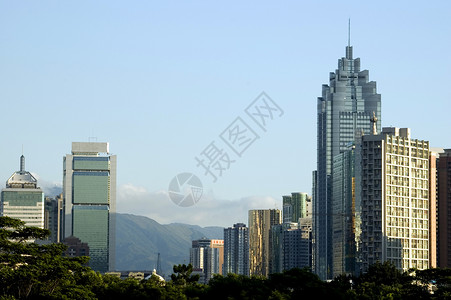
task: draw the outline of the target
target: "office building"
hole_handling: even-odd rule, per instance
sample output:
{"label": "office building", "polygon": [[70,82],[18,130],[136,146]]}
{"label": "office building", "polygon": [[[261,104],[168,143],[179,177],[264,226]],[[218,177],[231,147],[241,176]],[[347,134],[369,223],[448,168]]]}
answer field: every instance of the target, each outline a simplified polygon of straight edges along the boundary
{"label": "office building", "polygon": [[273,225],[281,224],[281,214],[279,209],[263,209],[261,210],[249,210],[248,227],[249,225],[249,271],[250,275],[268,276],[270,274],[271,266],[270,267],[271,259],[271,253],[272,245],[271,232],[270,230]]}
{"label": "office building", "polygon": [[307,213],[307,205],[308,197],[307,193],[294,192],[289,196],[283,196],[283,222],[286,223],[294,222],[295,223],[299,222],[299,219],[306,217]]}
{"label": "office building", "polygon": [[438,255],[438,267],[443,268],[451,268],[451,149],[445,149],[444,152],[439,154],[437,165],[437,184],[438,212]]}
{"label": "office building", "polygon": [[232,226],[234,227],[224,228],[224,255],[223,274],[224,276],[231,273],[249,276],[249,234],[248,227],[243,223],[237,223]]}
{"label": "office building", "polygon": [[62,193],[54,198],[49,197],[45,197],[44,216],[44,228],[50,230],[50,235],[48,240],[53,243],[58,243],[62,241],[61,236],[61,223],[63,216],[62,217],[63,209],[63,198]]}
{"label": "office building", "polygon": [[346,49],[346,56],[338,60],[338,69],[329,75],[329,84],[322,85],[322,96],[317,99],[317,164],[316,177],[313,181],[315,187],[313,200],[314,271],[322,279],[332,279],[334,275],[332,271],[333,250],[332,237],[333,226],[332,167],[334,157],[347,149],[348,144],[354,141],[356,136],[362,132],[366,134],[370,133],[371,126],[369,121],[374,112],[377,118],[381,120],[381,96],[376,91],[376,82],[369,80],[369,70],[360,71],[360,58],[353,58],[353,49],[349,43]]}
{"label": "office building", "polygon": [[25,158],[22,154],[20,158],[20,170],[13,173],[6,182],[6,186],[1,193],[1,204],[0,208],[2,216],[6,216],[24,221],[26,226],[30,226],[44,228],[44,193],[37,185],[37,180],[31,173],[25,170]]}
{"label": "office building", "polygon": [[297,223],[292,223],[284,222],[281,224],[271,226],[270,232],[271,240],[271,247],[270,268],[269,273],[281,273],[284,269],[284,237],[283,235],[285,230],[291,226],[297,226]]}
{"label": "office building", "polygon": [[360,249],[362,264],[362,271],[366,272],[372,263],[391,261],[398,269],[406,271],[410,268],[425,269],[430,267],[429,255],[431,249],[429,232],[431,206],[436,204],[429,201],[429,171],[430,166],[429,157],[429,142],[410,138],[410,128],[383,128],[382,134],[363,135],[359,151],[361,156],[359,174],[361,181],[360,203],[361,207],[361,244]]}
{"label": "office building", "polygon": [[356,217],[357,219],[355,196],[355,147],[352,143],[347,150],[335,156],[333,160],[333,173],[332,177],[333,183],[332,189],[333,193],[332,222],[333,232],[332,230],[333,252],[333,274],[337,275],[342,274],[358,275],[360,269],[356,263],[357,258],[356,253],[356,246],[357,242],[356,235]]}
{"label": "office building", "polygon": [[64,238],[73,237],[80,239],[81,243],[88,243],[90,257],[89,266],[94,270],[103,273],[114,270],[115,242],[115,217],[116,195],[116,155],[109,154],[109,144],[97,142],[72,142],[72,152],[64,157],[63,178],[64,216],[63,228]]}

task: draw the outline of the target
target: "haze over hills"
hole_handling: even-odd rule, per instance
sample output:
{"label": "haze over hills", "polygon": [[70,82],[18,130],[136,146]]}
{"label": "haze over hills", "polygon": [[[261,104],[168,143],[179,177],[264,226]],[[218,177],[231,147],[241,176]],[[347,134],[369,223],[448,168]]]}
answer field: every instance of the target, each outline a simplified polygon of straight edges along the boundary
{"label": "haze over hills", "polygon": [[196,225],[192,225],[176,223],[163,225],[147,217],[128,214],[118,214],[116,224],[116,271],[151,270],[157,267],[157,263],[158,253],[160,253],[161,261],[161,265],[164,275],[168,275],[172,274],[173,265],[178,264],[189,264],[189,250],[191,247],[191,241],[200,238],[223,239],[223,227],[201,227]]}

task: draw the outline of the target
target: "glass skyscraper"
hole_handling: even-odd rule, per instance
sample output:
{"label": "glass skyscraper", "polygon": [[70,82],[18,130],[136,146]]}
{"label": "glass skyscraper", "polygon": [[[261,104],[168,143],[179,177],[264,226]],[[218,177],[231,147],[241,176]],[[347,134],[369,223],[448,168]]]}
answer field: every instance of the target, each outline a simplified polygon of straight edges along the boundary
{"label": "glass skyscraper", "polygon": [[73,236],[78,238],[89,246],[90,259],[89,264],[92,269],[103,273],[114,269],[115,239],[115,216],[116,194],[116,155],[109,155],[109,143],[85,142],[73,142],[72,147],[72,154],[65,155],[64,160],[63,194],[64,198],[64,215],[63,230],[65,238]]}
{"label": "glass skyscraper", "polygon": [[288,222],[289,223],[291,222],[298,223],[300,218],[305,218],[307,215],[307,203],[308,197],[307,193],[292,192],[291,196],[283,196],[283,221],[284,223]]}
{"label": "glass skyscraper", "polygon": [[[338,60],[338,69],[334,72],[330,72],[329,83],[322,86],[322,96],[318,98],[317,105],[317,164],[316,177],[313,181],[315,185],[313,204],[314,271],[323,279],[333,278],[332,233],[333,200],[332,193],[332,163],[335,156],[346,150],[349,144],[354,141],[356,136],[361,136],[362,132],[368,135],[371,131],[371,119],[374,114],[381,121],[381,96],[376,91],[376,82],[369,80],[369,70],[360,71],[360,58],[353,58],[353,49],[349,44],[346,48],[346,56]],[[380,121],[378,125],[380,130]]]}
{"label": "glass skyscraper", "polygon": [[358,234],[360,225],[358,215],[358,210],[356,210],[355,183],[355,147],[353,144],[349,149],[335,156],[333,162],[333,172],[332,176],[333,180],[333,216],[332,220],[333,232],[333,273],[335,276],[339,274],[352,274],[357,275],[359,267],[356,264],[356,250],[357,240],[356,233]]}
{"label": "glass skyscraper", "polygon": [[271,226],[281,224],[281,214],[279,209],[262,209],[260,210],[249,210],[248,222],[249,230],[249,271],[250,275],[269,276],[271,269],[271,257],[272,247]]}

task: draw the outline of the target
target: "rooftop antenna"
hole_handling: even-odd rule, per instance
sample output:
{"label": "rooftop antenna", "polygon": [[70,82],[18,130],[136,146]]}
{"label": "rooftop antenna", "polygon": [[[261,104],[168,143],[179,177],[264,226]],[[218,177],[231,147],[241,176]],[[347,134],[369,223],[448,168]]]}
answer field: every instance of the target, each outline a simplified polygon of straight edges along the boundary
{"label": "rooftop antenna", "polygon": [[351,33],[350,17],[348,20],[348,46],[346,48],[346,58],[348,59],[352,59],[352,49],[350,41],[350,34],[351,36],[350,31]]}
{"label": "rooftop antenna", "polygon": [[350,44],[350,40],[351,26],[350,17],[348,20],[348,47],[352,46]]}
{"label": "rooftop antenna", "polygon": [[162,275],[161,262],[160,253],[158,252],[157,262],[156,271],[158,275]]}

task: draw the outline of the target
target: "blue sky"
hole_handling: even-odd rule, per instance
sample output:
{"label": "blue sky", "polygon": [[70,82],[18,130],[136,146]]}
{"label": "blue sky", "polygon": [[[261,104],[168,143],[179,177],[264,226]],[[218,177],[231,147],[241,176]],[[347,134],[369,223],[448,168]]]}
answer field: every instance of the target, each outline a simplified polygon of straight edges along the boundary
{"label": "blue sky", "polygon": [[[247,1],[208,2],[202,1],[0,1],[0,99],[3,108],[1,116],[0,181],[5,182],[18,167],[23,146],[27,170],[36,174],[42,187],[62,186],[62,157],[70,151],[72,141],[109,141],[111,153],[118,155],[118,211],[147,215],[162,223],[176,222],[229,226],[236,222],[246,222],[248,208],[280,208],[281,196],[296,191],[311,193],[311,173],[316,167],[316,102],[321,93],[321,85],[328,83],[329,73],[337,68],[337,60],[344,56],[348,38],[348,18],[351,18],[351,40],[355,57],[361,57],[361,69],[368,69],[382,97],[382,126],[411,127],[413,138],[429,140],[432,147],[451,148],[450,127],[451,92],[449,88],[451,64],[449,51],[451,44],[451,4],[447,1],[422,2],[308,1]],[[213,140],[220,142],[219,135],[237,116],[246,117],[244,110],[264,90],[284,111],[283,116],[274,120],[265,132],[258,132],[260,138],[214,182],[197,167],[195,159]],[[194,172],[202,180],[205,196],[195,207],[185,208],[176,207],[165,194],[171,179],[180,172]]]}

